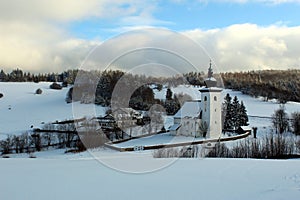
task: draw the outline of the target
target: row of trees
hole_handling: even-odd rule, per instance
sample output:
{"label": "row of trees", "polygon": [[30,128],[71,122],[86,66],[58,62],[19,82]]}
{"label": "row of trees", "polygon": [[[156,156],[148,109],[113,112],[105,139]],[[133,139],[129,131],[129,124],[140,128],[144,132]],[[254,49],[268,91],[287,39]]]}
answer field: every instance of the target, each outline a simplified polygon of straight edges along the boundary
{"label": "row of trees", "polygon": [[223,118],[224,124],[223,129],[226,130],[235,130],[241,126],[246,126],[248,125],[248,121],[247,110],[242,100],[241,103],[240,103],[236,95],[233,99],[232,101],[232,97],[228,94],[225,96],[225,100],[223,104]]}
{"label": "row of trees", "polygon": [[264,135],[266,136],[257,139],[249,138],[243,140],[238,142],[234,146],[228,147],[223,143],[217,143],[215,147],[207,155],[207,157],[215,157],[236,158],[263,158],[261,159],[270,158],[274,159],[283,158],[288,158],[293,156],[296,154],[300,153],[300,140],[293,136],[289,135],[284,135],[271,133]]}
{"label": "row of trees", "polygon": [[217,143],[213,146],[211,148],[207,148],[203,145],[194,145],[190,147],[186,147],[164,148],[153,151],[153,157],[158,158],[185,157],[193,158],[196,157],[210,157],[233,158],[242,158],[271,159],[281,159],[292,158],[296,157],[300,152],[300,140],[296,137],[292,135],[284,135],[271,133],[257,139],[251,138],[247,138],[243,140],[237,142],[233,145],[228,146],[224,143]]}
{"label": "row of trees", "polygon": [[0,149],[2,154],[17,153],[29,153],[37,151],[41,151],[42,149],[51,147],[60,148],[72,148],[78,151],[86,150],[80,139],[78,134],[75,130],[75,127],[73,123],[68,124],[58,124],[60,125],[48,124],[44,125],[43,130],[45,131],[38,130],[31,132],[27,132],[20,135],[8,135],[6,139],[0,141]]}
{"label": "row of trees", "polygon": [[42,82],[40,81],[49,82],[65,82],[69,84],[73,84],[75,81],[78,70],[68,70],[61,73],[43,73],[35,74],[28,72],[24,72],[20,69],[15,69],[10,72],[11,73],[5,73],[2,69],[0,72],[0,82]]}
{"label": "row of trees", "polygon": [[280,103],[284,103],[287,101],[293,101],[300,102],[300,82],[299,78],[300,74],[300,70],[263,70],[261,71],[257,71],[226,73],[221,74],[225,87],[231,89],[238,90],[255,97],[262,96],[267,101],[270,99],[277,99]]}
{"label": "row of trees", "polygon": [[[78,73],[85,76],[85,80],[80,82],[98,81],[97,91],[100,95],[97,98],[97,103],[101,104],[106,103],[107,99],[100,98],[104,96],[109,96],[115,85],[119,81],[121,77],[128,80],[125,82],[131,86],[136,86],[136,83],[149,83],[147,84],[156,83],[162,85],[166,85],[170,87],[174,87],[181,84],[190,84],[196,86],[203,86],[204,84],[205,73],[201,72],[191,72],[171,77],[150,77],[143,75],[134,75],[126,73],[126,76],[124,77],[125,73],[117,70],[110,70],[101,72],[99,71],[94,71],[70,70],[59,73],[32,74],[28,72],[24,72],[20,69],[16,69],[6,74],[2,69],[0,72],[0,82],[17,82],[32,81],[37,82],[41,81],[56,82],[65,82],[69,84],[73,84]],[[300,70],[263,70],[261,71],[237,72],[221,73],[217,78],[222,78],[225,88],[227,88],[242,91],[242,92],[256,97],[260,96],[264,97],[266,101],[275,97],[281,103],[285,103],[287,100],[300,102],[300,79],[299,81]],[[84,86],[80,83],[82,88]]]}

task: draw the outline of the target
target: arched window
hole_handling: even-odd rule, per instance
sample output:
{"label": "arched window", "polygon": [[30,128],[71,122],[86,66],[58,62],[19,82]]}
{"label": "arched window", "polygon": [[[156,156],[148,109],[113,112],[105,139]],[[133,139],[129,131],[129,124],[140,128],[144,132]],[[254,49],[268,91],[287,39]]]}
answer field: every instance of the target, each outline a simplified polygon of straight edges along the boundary
{"label": "arched window", "polygon": [[205,96],[204,99],[204,101],[207,101],[207,96]]}
{"label": "arched window", "polygon": [[217,97],[215,95],[214,97],[214,101],[217,101]]}
{"label": "arched window", "polygon": [[199,116],[199,119],[202,119],[202,109]]}

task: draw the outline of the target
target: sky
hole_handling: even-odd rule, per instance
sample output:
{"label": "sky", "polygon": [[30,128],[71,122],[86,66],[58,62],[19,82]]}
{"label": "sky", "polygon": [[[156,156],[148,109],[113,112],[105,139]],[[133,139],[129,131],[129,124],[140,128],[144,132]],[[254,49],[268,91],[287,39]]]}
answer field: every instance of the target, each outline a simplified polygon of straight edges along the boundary
{"label": "sky", "polygon": [[[13,69],[17,68],[32,72],[48,72],[53,71],[58,72],[68,69],[79,68],[92,50],[96,47],[128,31],[150,28],[166,29],[183,35],[200,45],[206,51],[208,56],[221,71],[243,71],[248,70],[300,68],[300,22],[300,0],[172,0],[62,0],[0,0],[0,68],[8,72]],[[141,42],[138,38],[129,42],[120,40],[109,47],[111,51],[123,45],[130,49],[132,44]],[[209,63],[208,58],[200,57],[204,62]],[[179,44],[183,41],[178,40],[174,43]],[[182,51],[189,51],[187,48]]]}

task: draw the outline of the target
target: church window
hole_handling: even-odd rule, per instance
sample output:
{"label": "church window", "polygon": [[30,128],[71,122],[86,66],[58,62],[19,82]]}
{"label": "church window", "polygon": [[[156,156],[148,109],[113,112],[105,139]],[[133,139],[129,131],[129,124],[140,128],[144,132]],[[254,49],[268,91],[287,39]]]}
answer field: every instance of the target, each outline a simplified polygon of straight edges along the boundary
{"label": "church window", "polygon": [[204,99],[204,101],[207,101],[207,96],[205,96]]}
{"label": "church window", "polygon": [[214,101],[217,101],[217,97],[215,95],[214,97]]}

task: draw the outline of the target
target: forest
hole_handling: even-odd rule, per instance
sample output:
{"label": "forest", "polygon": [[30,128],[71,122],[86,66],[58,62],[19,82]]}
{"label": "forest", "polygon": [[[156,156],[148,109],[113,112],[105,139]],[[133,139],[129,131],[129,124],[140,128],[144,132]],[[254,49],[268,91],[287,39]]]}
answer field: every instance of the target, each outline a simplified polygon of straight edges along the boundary
{"label": "forest", "polygon": [[300,70],[262,70],[258,71],[238,72],[234,72],[221,73],[225,88],[237,90],[254,97],[264,97],[264,100],[267,101],[271,99],[277,99],[279,103],[286,103],[287,101],[291,101],[300,102]]}
{"label": "forest", "polygon": [[[130,87],[136,88],[139,84],[138,90],[133,94],[132,101],[136,101],[139,95],[143,97],[146,104],[150,102],[152,103],[155,101],[152,97],[151,92],[148,86],[154,83],[157,85],[157,89],[162,89],[163,84],[169,88],[182,84],[190,84],[196,86],[204,86],[204,80],[206,76],[204,72],[191,72],[184,74],[167,78],[165,77],[150,77],[143,75],[135,75],[116,70],[100,71],[93,71],[89,72],[83,71],[77,69],[65,71],[61,73],[44,73],[35,74],[28,72],[24,72],[20,69],[16,69],[7,74],[2,69],[0,72],[0,82],[38,82],[42,81],[53,82],[63,82],[66,84],[74,84],[78,73],[86,75],[86,82],[98,80],[98,84],[96,90],[95,104],[107,105],[111,97],[112,92],[116,84],[121,78],[126,79],[126,83]],[[237,90],[254,97],[263,97],[265,101],[272,99],[277,99],[279,103],[285,103],[288,101],[300,102],[300,70],[292,69],[294,70],[262,70],[242,72],[227,72],[218,74],[214,77],[221,77],[225,88],[230,89]],[[84,100],[82,97],[74,97],[74,100],[80,100],[83,102],[89,102],[88,96],[87,94]],[[83,85],[76,85],[83,89],[89,85]],[[142,105],[138,106],[147,108],[147,105]],[[148,84],[141,85],[141,83],[146,83]],[[70,97],[67,101],[71,101]]]}

